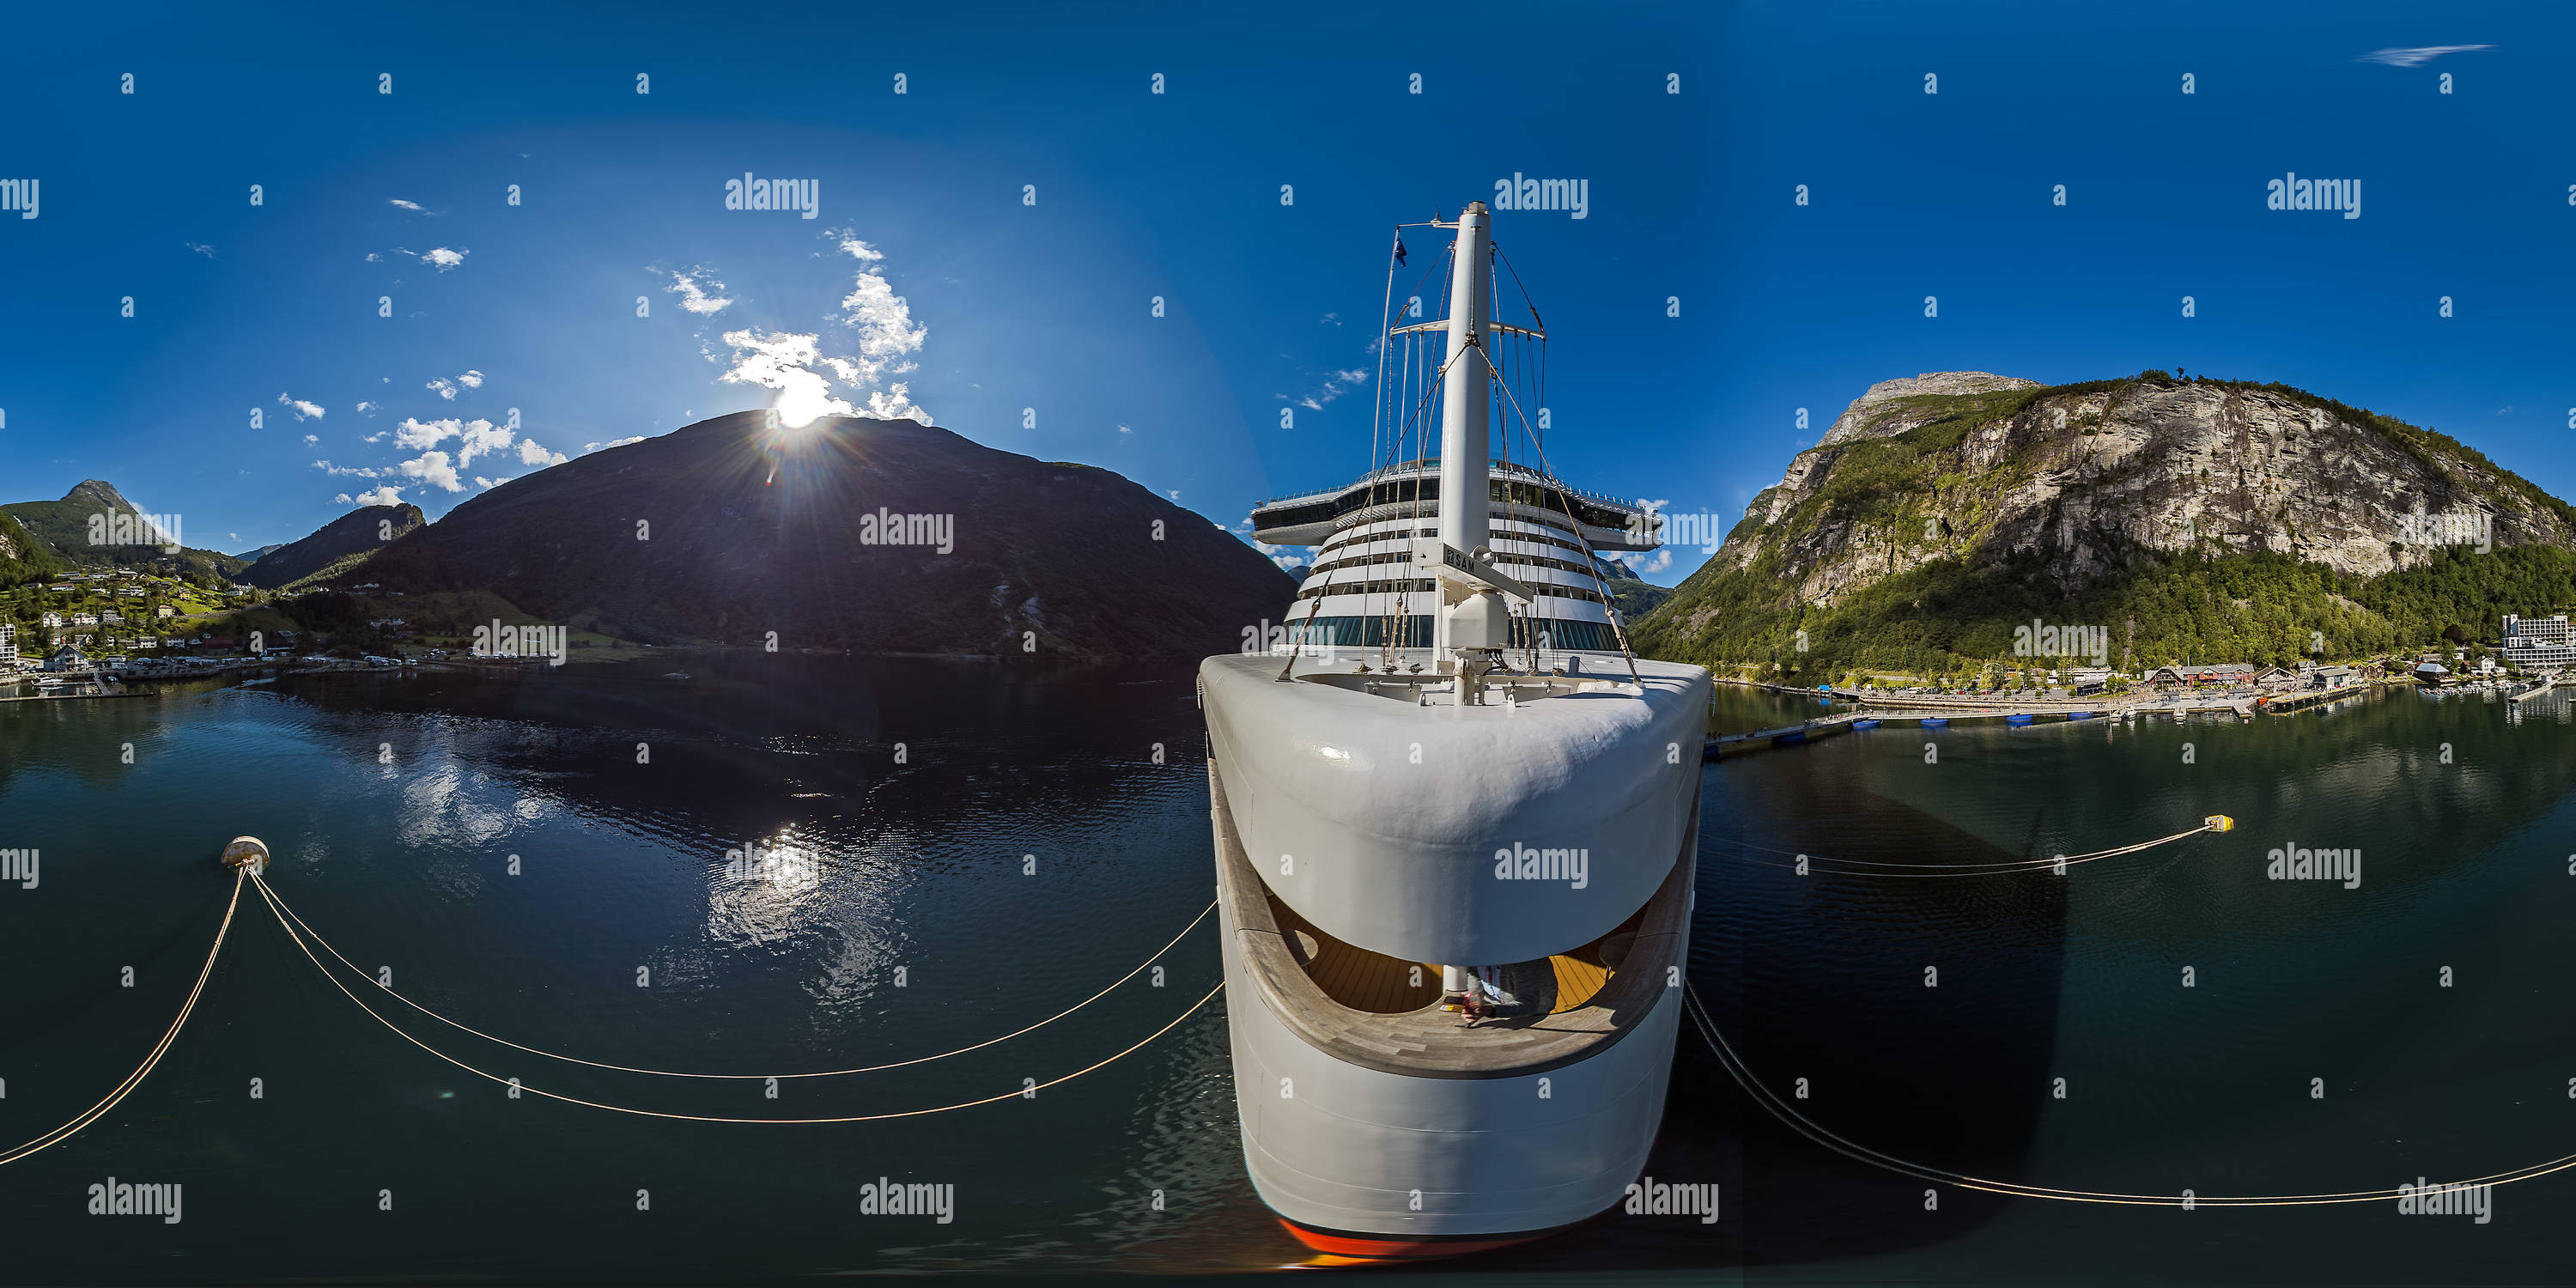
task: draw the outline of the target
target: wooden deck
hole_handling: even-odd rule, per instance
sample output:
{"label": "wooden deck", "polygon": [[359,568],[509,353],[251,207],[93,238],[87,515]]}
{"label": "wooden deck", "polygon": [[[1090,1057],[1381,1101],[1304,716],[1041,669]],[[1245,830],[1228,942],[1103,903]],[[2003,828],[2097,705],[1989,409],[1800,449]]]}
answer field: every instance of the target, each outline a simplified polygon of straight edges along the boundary
{"label": "wooden deck", "polygon": [[[1401,1014],[1435,1006],[1440,1002],[1441,964],[1411,962],[1356,947],[1325,934],[1271,894],[1266,897],[1276,924],[1283,930],[1292,956],[1327,997],[1344,1007],[1376,1014]],[[1549,958],[1555,982],[1547,1001],[1551,1015],[1582,1009],[1607,986],[1614,972],[1601,961],[1601,944],[1634,928],[1625,925],[1591,945]]]}
{"label": "wooden deck", "polygon": [[[1684,849],[1654,896],[1628,923],[1596,943],[1552,959],[1559,988],[1550,1012],[1490,1020],[1470,1027],[1437,1006],[1438,970],[1424,963],[1424,1003],[1411,1011],[1374,1011],[1350,1003],[1395,1006],[1413,996],[1409,962],[1343,945],[1351,955],[1335,954],[1324,936],[1301,919],[1283,921],[1273,910],[1285,911],[1250,864],[1234,825],[1214,762],[1209,771],[1220,897],[1246,979],[1260,996],[1232,998],[1230,1006],[1263,1006],[1301,1039],[1347,1063],[1404,1076],[1461,1079],[1512,1077],[1546,1072],[1584,1059],[1636,1029],[1665,997],[1668,969],[1681,963],[1694,868]],[[1625,935],[1613,970],[1601,952]],[[1697,800],[1687,836],[1697,836]]]}

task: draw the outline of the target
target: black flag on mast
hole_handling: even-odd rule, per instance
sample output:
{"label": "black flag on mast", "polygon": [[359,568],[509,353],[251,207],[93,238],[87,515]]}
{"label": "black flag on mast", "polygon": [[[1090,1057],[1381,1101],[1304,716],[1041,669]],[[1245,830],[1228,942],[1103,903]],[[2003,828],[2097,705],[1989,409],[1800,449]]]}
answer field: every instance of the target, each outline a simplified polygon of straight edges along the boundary
{"label": "black flag on mast", "polygon": [[1407,251],[1403,244],[1399,233],[1396,242],[1394,254],[1395,260],[1398,266],[1404,266]]}

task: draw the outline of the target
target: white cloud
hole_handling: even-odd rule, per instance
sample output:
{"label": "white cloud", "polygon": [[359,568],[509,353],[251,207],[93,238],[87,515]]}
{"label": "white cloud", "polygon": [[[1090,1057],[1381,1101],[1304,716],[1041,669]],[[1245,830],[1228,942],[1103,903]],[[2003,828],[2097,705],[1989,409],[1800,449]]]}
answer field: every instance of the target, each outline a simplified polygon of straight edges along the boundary
{"label": "white cloud", "polygon": [[371,401],[362,401],[356,404],[355,409],[363,415],[372,416],[381,404]]}
{"label": "white cloud", "polygon": [[512,477],[488,478],[481,476],[475,476],[473,480],[477,486],[487,490],[511,481]]}
{"label": "white cloud", "polygon": [[399,463],[397,467],[404,476],[420,479],[426,483],[452,492],[464,490],[447,453],[442,451],[430,451],[417,458]]}
{"label": "white cloud", "polygon": [[927,328],[912,321],[906,300],[896,295],[876,267],[884,256],[847,230],[830,230],[842,250],[865,263],[835,320],[859,334],[856,356],[822,353],[820,335],[743,329],[724,333],[721,340],[733,350],[730,366],[720,379],[726,382],[753,384],[780,391],[774,406],[783,424],[799,428],[824,414],[860,415],[850,402],[833,393],[833,378],[854,390],[866,391],[864,414],[884,419],[912,419],[928,425],[931,415],[910,401],[907,382],[875,388],[885,376],[903,374],[917,367],[907,356],[922,349]]}
{"label": "white cloud", "polygon": [[424,387],[435,392],[443,399],[452,401],[456,395],[456,385],[451,381],[444,378],[431,378]]}
{"label": "white cloud", "polygon": [[318,419],[325,415],[325,409],[316,403],[294,398],[283,392],[279,395],[278,401],[281,405],[289,407],[297,420]]}
{"label": "white cloud", "polygon": [[514,433],[506,428],[493,426],[489,421],[478,419],[467,423],[462,428],[460,452],[457,462],[459,468],[468,467],[477,456],[486,452],[495,452],[510,447]]}
{"label": "white cloud", "polygon": [[334,500],[341,504],[354,504],[363,506],[396,505],[401,503],[400,488],[389,485],[384,485],[372,490],[359,493],[354,497],[346,493],[339,494]]}
{"label": "white cloud", "polygon": [[714,271],[702,265],[668,271],[673,283],[663,289],[665,293],[682,294],[681,306],[685,311],[702,316],[712,316],[734,303],[732,298],[721,295],[726,286],[714,276]]}
{"label": "white cloud", "polygon": [[396,207],[416,212],[421,212],[425,209],[417,203],[402,199],[390,199],[390,204]]}
{"label": "white cloud", "polygon": [[1673,554],[1670,548],[1658,548],[1644,564],[1634,569],[1635,573],[1639,575],[1661,572],[1671,567],[1673,563]]}
{"label": "white cloud", "polygon": [[365,257],[365,262],[374,263],[379,263],[384,262],[384,258],[380,253],[370,252]]}
{"label": "white cloud", "polygon": [[312,463],[313,467],[335,476],[352,476],[373,479],[381,477],[381,473],[377,469],[365,467],[338,467],[325,460],[317,460]]}
{"label": "white cloud", "polygon": [[435,266],[442,273],[461,265],[469,251],[462,249],[454,249],[439,247],[419,256],[422,262]]}
{"label": "white cloud", "polygon": [[308,434],[304,436],[304,441],[306,445],[312,445],[317,444],[319,440],[317,435]]}
{"label": "white cloud", "polygon": [[828,229],[822,234],[825,238],[836,242],[839,250],[861,261],[878,261],[883,259],[883,254],[856,237],[854,228]]}
{"label": "white cloud", "polygon": [[2496,47],[2490,44],[2465,45],[2383,49],[2360,55],[2356,60],[2401,67],[2416,67],[2446,54],[2488,50]]}
{"label": "white cloud", "polygon": [[632,444],[644,441],[644,436],[639,435],[603,442],[591,442],[584,445],[583,452],[588,453]]}
{"label": "white cloud", "polygon": [[468,388],[479,388],[484,382],[486,376],[478,370],[468,370],[457,377],[458,382]]}
{"label": "white cloud", "polygon": [[1312,410],[1320,410],[1325,405],[1335,400],[1348,390],[1366,382],[1370,373],[1361,369],[1332,371],[1319,388],[1297,400],[1300,405]]}
{"label": "white cloud", "polygon": [[380,431],[374,434],[365,436],[362,441],[371,444],[382,442],[386,436],[385,431]]}
{"label": "white cloud", "polygon": [[816,334],[766,333],[748,329],[724,333],[722,340],[734,350],[732,365],[721,378],[724,382],[753,384],[780,391],[775,406],[783,423],[798,428],[825,414],[856,415],[850,404],[830,394],[830,380],[810,368],[822,364]]}
{"label": "white cloud", "polygon": [[564,463],[569,457],[545,448],[530,439],[522,439],[518,446],[518,453],[521,463],[543,467]]}
{"label": "white cloud", "polygon": [[1116,427],[1118,432],[1123,435],[1132,433],[1131,427],[1121,424]]}
{"label": "white cloud", "polygon": [[185,243],[187,248],[210,259],[215,258],[215,252],[211,246],[192,242]]}
{"label": "white cloud", "polygon": [[889,369],[898,374],[914,369],[903,356],[920,350],[926,337],[926,327],[912,321],[905,298],[894,295],[888,282],[872,268],[859,274],[849,295],[841,301],[843,311],[838,320],[859,333],[862,377],[853,383],[874,383],[880,371]]}
{"label": "white cloud", "polygon": [[458,436],[463,432],[463,423],[457,419],[449,418],[427,422],[407,417],[396,427],[394,443],[397,448],[408,450],[420,450],[434,447],[446,438]]}

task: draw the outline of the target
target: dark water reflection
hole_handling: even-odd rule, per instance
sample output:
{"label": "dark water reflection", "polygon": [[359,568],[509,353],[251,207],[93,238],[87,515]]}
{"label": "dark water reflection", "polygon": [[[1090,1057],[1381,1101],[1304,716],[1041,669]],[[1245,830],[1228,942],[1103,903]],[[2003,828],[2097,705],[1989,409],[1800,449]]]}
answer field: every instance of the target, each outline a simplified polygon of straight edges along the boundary
{"label": "dark water reflection", "polygon": [[[975,1043],[1069,1006],[1159,948],[1212,898],[1201,726],[1189,670],[1031,672],[928,660],[777,657],[742,652],[526,676],[351,677],[176,690],[155,699],[0,706],[0,846],[42,847],[41,887],[0,889],[0,1137],[19,1140],[64,1119],[124,1075],[184,995],[228,887],[212,853],[241,831],[275,846],[277,890],[352,957],[425,1003],[503,1036],[611,1062],[743,1072],[875,1064]],[[1919,730],[1883,729],[1710,768],[1692,970],[1712,1011],[1758,1069],[1843,1135],[1937,1166],[2057,1185],[2206,1193],[2390,1186],[2572,1153],[2565,1021],[2576,771],[2566,701],[2517,721],[2498,703],[2394,693],[2332,713],[2239,724],[1948,729],[1927,766]],[[634,1118],[506,1094],[390,1035],[329,989],[253,903],[189,1032],[144,1089],[76,1141],[0,1171],[8,1282],[491,1276],[725,1280],[933,1268],[1254,1269],[1297,1259],[1242,1179],[1220,999],[1148,1049],[1031,1100],[848,1126],[735,1126]],[[1617,1216],[1463,1269],[1648,1270],[1775,1277],[2430,1279],[2563,1277],[2548,1215],[2572,1193],[2556,1178],[2500,1190],[2495,1224],[2399,1219],[2388,1207],[2183,1212],[2006,1201],[1948,1188],[1926,1212],[1920,1183],[1844,1162],[1770,1123],[1686,1031],[1653,1175],[1725,1185],[1721,1222]],[[1170,1020],[1216,980],[1212,924],[1167,955],[1163,987],[1140,981],[1040,1033],[940,1063],[830,1081],[680,1082],[562,1066],[428,1025],[414,1031],[467,1063],[573,1096],[682,1113],[805,1116],[891,1112],[999,1094],[1103,1059]],[[2092,850],[2177,831],[2220,811],[2244,828],[2052,876],[1903,881],[1796,875],[1747,861],[1782,851],[1943,864]],[[186,1183],[185,1223],[85,1216],[86,1185],[107,1178]],[[2361,888],[2265,881],[2262,852],[2285,841],[2365,850]],[[858,1187],[876,1177],[956,1185],[955,1222],[859,1214]],[[725,853],[756,842],[811,859],[765,878],[728,876]],[[1794,702],[1737,695],[1747,727],[1795,717]]]}

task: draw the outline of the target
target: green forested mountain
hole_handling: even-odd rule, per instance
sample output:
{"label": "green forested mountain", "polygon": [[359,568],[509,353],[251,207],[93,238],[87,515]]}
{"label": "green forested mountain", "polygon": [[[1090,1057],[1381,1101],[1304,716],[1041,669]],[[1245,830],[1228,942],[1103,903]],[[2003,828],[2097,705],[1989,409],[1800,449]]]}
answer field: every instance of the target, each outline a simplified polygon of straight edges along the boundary
{"label": "green forested mountain", "polygon": [[2576,602],[2576,510],[2446,436],[2283,386],[2178,378],[2152,371],[2132,379],[2050,387],[1978,373],[1943,373],[1875,385],[1751,507],[1717,554],[1638,627],[1640,645],[1655,655],[1729,668],[1748,664],[1826,680],[1860,668],[1943,674],[2015,659],[2014,627],[2038,623],[2103,627],[2111,665],[2133,670],[2179,661],[2355,658],[2434,642],[2494,640],[2503,613],[2546,614]]}

